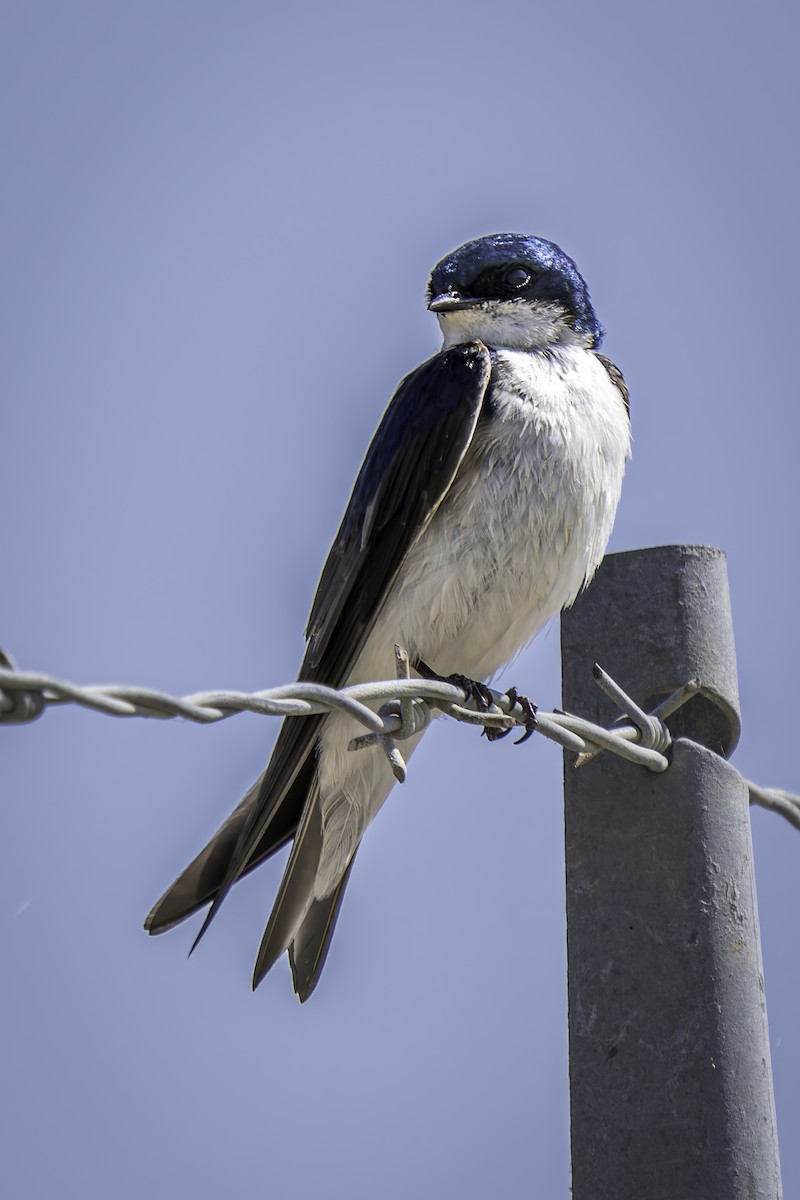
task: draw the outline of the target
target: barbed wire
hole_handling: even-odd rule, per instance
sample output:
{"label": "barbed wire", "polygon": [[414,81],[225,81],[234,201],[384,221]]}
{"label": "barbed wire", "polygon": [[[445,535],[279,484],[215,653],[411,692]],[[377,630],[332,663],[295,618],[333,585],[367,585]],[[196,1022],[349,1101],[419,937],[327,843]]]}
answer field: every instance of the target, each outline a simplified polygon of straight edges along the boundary
{"label": "barbed wire", "polygon": [[[119,685],[76,685],[47,674],[18,670],[10,656],[0,649],[0,725],[28,723],[40,717],[46,709],[70,703],[119,718],[182,719],[209,725],[245,712],[268,716],[302,716],[343,711],[368,730],[350,742],[351,751],[377,744],[385,753],[397,779],[404,782],[408,769],[396,743],[418,735],[438,713],[502,733],[517,727],[530,731],[530,707],[516,694],[483,689],[490,707],[484,707],[465,688],[443,680],[411,678],[408,654],[401,647],[395,646],[396,678],[336,688],[300,681],[252,693],[236,691],[207,691],[179,697],[154,689]],[[578,768],[605,750],[658,774],[668,769],[672,738],[664,721],[701,690],[701,680],[690,680],[647,714],[602,668],[595,664],[592,675],[600,688],[615,701],[624,716],[609,729],[558,709],[548,713],[536,709],[535,731],[575,754]],[[776,811],[800,830],[800,797],[780,789],[766,789],[749,781],[750,803]]]}

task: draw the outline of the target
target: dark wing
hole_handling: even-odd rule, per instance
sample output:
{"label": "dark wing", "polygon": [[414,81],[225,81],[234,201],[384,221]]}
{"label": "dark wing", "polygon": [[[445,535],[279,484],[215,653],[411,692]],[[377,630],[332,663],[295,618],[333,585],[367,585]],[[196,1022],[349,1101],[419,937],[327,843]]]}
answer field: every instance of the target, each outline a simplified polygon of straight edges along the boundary
{"label": "dark wing", "polygon": [[605,368],[613,384],[617,387],[619,391],[628,416],[630,416],[629,394],[629,390],[622,374],[620,370],[613,361],[603,354],[595,351],[596,356]]}
{"label": "dark wing", "polygon": [[[144,927],[150,934],[159,934],[171,929],[214,898],[220,888],[246,820],[264,780],[262,775],[206,845],[158,901],[145,920]],[[274,821],[251,857],[242,875],[253,869],[294,837],[314,772],[314,756],[308,755],[294,783],[288,791]]]}
{"label": "dark wing", "polygon": [[[423,532],[451,485],[474,433],[490,375],[490,355],[483,343],[475,342],[449,348],[424,363],[401,382],[371,443],[318,586],[307,628],[308,646],[298,678],[341,687],[361,651],[410,547]],[[197,939],[197,944],[233,883],[296,833],[313,773],[313,752],[323,717],[285,718],[264,775],[206,847],[155,906],[144,925],[151,933],[162,932],[213,897],[212,905]],[[324,960],[329,933],[312,953]]]}
{"label": "dark wing", "polygon": [[453,347],[428,360],[401,382],[380,424],[354,486],[352,496],[321,576],[305,632],[309,642],[299,678],[343,681],[361,649],[409,549],[428,524],[451,485],[473,435],[489,378],[491,363],[489,351],[479,341]]}

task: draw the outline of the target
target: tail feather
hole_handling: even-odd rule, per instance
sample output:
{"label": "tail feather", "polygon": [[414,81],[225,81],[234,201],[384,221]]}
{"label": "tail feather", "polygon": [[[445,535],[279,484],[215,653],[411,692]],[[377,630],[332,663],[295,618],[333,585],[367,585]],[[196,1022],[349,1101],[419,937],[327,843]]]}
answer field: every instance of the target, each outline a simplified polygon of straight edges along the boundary
{"label": "tail feather", "polygon": [[[171,929],[215,898],[226,875],[241,833],[263,782],[263,775],[252,786],[239,804],[196,857],[158,900],[144,922],[144,929],[153,936]],[[252,853],[242,874],[247,874],[292,838],[295,834],[314,771],[313,756],[309,760],[295,782],[265,834]]]}
{"label": "tail feather", "polygon": [[[304,1003],[316,988],[325,962],[355,856],[354,852],[344,874],[330,895],[321,900],[315,899],[315,888],[322,848],[322,827],[318,790],[315,783],[315,756],[310,755],[239,877],[249,872],[291,839],[295,840],[259,950],[252,983],[255,988],[288,948],[295,993]],[[169,930],[216,897],[228,873],[232,859],[263,784],[263,775],[251,788],[213,837],[156,903],[144,922],[146,931],[155,935]]]}
{"label": "tail feather", "polygon": [[315,990],[325,963],[346,887],[355,858],[354,853],[343,877],[331,895],[322,900],[315,900],[289,947],[289,957],[295,993],[303,1004]]}
{"label": "tail feather", "polygon": [[255,989],[275,963],[289,947],[314,902],[314,887],[323,844],[322,825],[318,789],[313,785],[293,843],[292,850],[260,946],[254,970],[253,985]]}

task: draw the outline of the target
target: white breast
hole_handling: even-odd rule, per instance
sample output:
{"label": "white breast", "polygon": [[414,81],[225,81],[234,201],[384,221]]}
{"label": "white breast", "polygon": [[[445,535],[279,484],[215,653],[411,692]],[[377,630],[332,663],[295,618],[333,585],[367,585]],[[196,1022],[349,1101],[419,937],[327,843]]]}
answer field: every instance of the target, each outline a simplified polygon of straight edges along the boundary
{"label": "white breast", "polygon": [[[496,350],[492,377],[494,416],[480,425],[454,484],[424,534],[412,548],[351,676],[352,682],[390,677],[394,674],[393,645],[399,643],[444,675],[455,672],[486,680],[530,641],[554,615],[573,601],[599,565],[610,536],[630,446],[629,422],[619,392],[596,356],[581,346],[562,346],[543,352]],[[328,718],[322,737],[319,776],[326,844],[317,895],[323,894],[339,877],[366,824],[380,807],[393,781],[380,751],[347,754],[347,742],[357,731],[345,717]]]}
{"label": "white breast", "polygon": [[495,352],[494,419],[480,427],[455,483],[424,536],[412,550],[367,646],[365,668],[390,659],[394,640],[427,659],[442,675],[454,671],[485,679],[521,649],[562,608],[572,602],[599,565],[610,535],[630,444],[629,423],[617,388],[594,353],[566,346],[544,354],[505,350]]}

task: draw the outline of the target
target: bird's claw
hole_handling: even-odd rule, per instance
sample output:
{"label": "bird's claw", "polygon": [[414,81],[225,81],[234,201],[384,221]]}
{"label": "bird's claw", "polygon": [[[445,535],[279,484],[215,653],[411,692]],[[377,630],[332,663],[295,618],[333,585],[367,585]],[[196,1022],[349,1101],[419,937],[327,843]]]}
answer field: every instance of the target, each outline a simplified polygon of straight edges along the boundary
{"label": "bird's claw", "polygon": [[[510,687],[507,694],[512,707],[518,703],[525,718],[525,731],[521,737],[515,740],[515,745],[519,745],[527,741],[537,729],[537,706],[526,696],[520,695],[515,687]],[[500,731],[501,737],[510,730]]]}
{"label": "bird's claw", "polygon": [[484,726],[482,730],[482,736],[486,737],[489,742],[494,742],[507,736],[511,731],[511,727],[500,728],[492,726]]}

